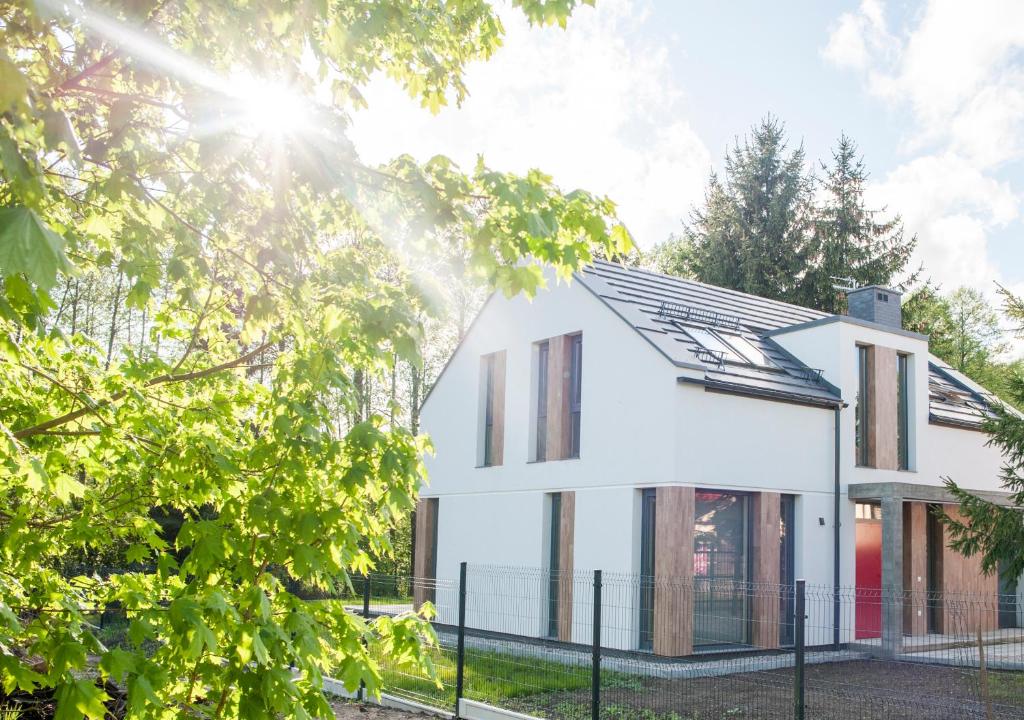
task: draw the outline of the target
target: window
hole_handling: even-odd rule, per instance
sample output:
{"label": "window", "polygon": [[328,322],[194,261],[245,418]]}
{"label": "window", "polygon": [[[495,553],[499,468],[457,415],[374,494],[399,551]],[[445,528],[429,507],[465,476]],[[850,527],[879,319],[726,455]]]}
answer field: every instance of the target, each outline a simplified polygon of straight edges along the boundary
{"label": "window", "polygon": [[713,332],[704,328],[686,327],[686,332],[704,349],[711,352],[718,359],[737,363],[748,364],[748,361],[729,345]]}
{"label": "window", "polygon": [[641,490],[641,536],[639,626],[639,649],[644,650],[653,650],[655,574],[654,562],[655,550],[655,533],[656,489]]}
{"label": "window", "polygon": [[870,421],[869,390],[870,364],[870,348],[866,346],[857,346],[858,356],[858,388],[856,397],[855,418],[855,438],[856,462],[858,466],[869,466],[870,456],[868,425]]}
{"label": "window", "polygon": [[481,380],[480,384],[481,400],[480,415],[481,419],[478,464],[484,467],[501,465],[503,461],[504,409],[505,365],[505,351],[485,355],[481,359]]}
{"label": "window", "polygon": [[751,573],[750,496],[743,494],[703,490],[696,490],[695,495],[694,559],[694,645],[745,644],[749,642],[750,626],[750,594],[747,587]]}
{"label": "window", "polygon": [[582,362],[582,335],[578,334],[570,337],[569,400],[569,449],[568,458],[578,458],[580,454],[581,424],[581,384]]}
{"label": "window", "polygon": [[759,348],[747,338],[739,335],[727,335],[723,338],[751,364],[766,367],[774,367],[774,363],[772,363],[760,348]]}
{"label": "window", "polygon": [[782,494],[780,498],[780,566],[779,583],[782,590],[780,594],[780,613],[779,640],[781,646],[792,645],[794,641],[794,630],[793,619],[794,615],[795,567],[795,495]]}
{"label": "window", "polygon": [[704,328],[686,326],[685,330],[701,347],[705,351],[710,353],[717,360],[748,365],[756,365],[762,367],[774,367],[774,365],[760,348],[747,338],[741,335],[716,331]]}
{"label": "window", "polygon": [[533,461],[559,460],[579,457],[581,440],[582,362],[582,336],[579,332],[554,337],[535,343],[535,404],[531,408],[531,426],[532,456]]}
{"label": "window", "polygon": [[898,393],[897,410],[898,414],[897,425],[898,469],[903,470],[909,470],[910,466],[909,449],[909,357],[905,354],[897,354],[897,373]]}
{"label": "window", "polygon": [[484,449],[483,466],[491,466],[493,462],[494,405],[494,355],[489,355],[484,358],[484,390],[485,394],[484,427]]}
{"label": "window", "polygon": [[856,503],[855,508],[855,518],[859,520],[881,520],[881,508],[880,504],[874,503]]}
{"label": "window", "polygon": [[548,594],[548,636],[557,638],[559,634],[558,622],[559,618],[560,563],[561,517],[561,493],[551,493],[550,498],[549,541],[549,571]]}
{"label": "window", "polygon": [[536,441],[535,460],[542,461],[547,458],[547,421],[548,387],[549,341],[544,341],[538,344],[537,369],[536,428]]}

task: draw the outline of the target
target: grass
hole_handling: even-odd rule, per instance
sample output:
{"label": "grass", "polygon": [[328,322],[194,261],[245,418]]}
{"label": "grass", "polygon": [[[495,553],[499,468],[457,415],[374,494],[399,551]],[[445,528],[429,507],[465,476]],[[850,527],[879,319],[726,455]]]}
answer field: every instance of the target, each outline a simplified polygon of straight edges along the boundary
{"label": "grass", "polygon": [[988,671],[988,678],[989,691],[992,702],[1014,704],[1019,703],[1024,695],[1024,674],[1015,672]]}
{"label": "grass", "polygon": [[[527,656],[523,657],[491,651],[467,650],[464,669],[464,684],[467,699],[495,704],[553,693],[589,691],[591,684],[591,669],[589,663],[574,665]],[[442,684],[441,689],[425,675],[392,668],[383,663],[384,687],[385,691],[406,696],[441,707],[453,706],[455,700],[456,654],[453,649],[441,648],[433,651],[432,658],[437,678]],[[602,687],[636,689],[642,689],[642,679],[638,676],[610,671],[601,671]],[[652,716],[649,720],[677,720],[674,718],[656,718]],[[618,716],[609,716],[610,720],[618,720]]]}

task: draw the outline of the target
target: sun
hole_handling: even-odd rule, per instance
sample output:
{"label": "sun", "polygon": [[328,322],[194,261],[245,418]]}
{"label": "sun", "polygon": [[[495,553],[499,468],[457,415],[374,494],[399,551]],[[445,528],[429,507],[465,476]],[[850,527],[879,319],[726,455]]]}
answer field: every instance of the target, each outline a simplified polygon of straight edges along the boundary
{"label": "sun", "polygon": [[310,129],[313,114],[311,103],[293,87],[280,82],[240,75],[232,78],[230,85],[231,101],[237,104],[234,110],[240,128],[253,135],[280,138],[302,134]]}

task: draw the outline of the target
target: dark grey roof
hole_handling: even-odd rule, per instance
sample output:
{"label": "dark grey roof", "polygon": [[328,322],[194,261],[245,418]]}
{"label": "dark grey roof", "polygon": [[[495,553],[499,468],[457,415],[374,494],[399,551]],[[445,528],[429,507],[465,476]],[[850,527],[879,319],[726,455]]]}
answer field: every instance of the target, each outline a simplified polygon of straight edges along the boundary
{"label": "dark grey roof", "polygon": [[[838,390],[820,378],[819,372],[807,366],[765,335],[765,331],[826,317],[822,312],[687,280],[598,260],[577,275],[580,281],[598,296],[667,357],[679,366],[704,369],[707,386],[775,397],[835,404],[841,400]],[[701,351],[702,346],[686,333],[688,327],[741,335],[770,359],[772,367],[717,361]],[[671,311],[673,307],[693,309],[686,319]]]}
{"label": "dark grey roof", "polygon": [[[772,331],[836,317],[819,311],[680,278],[603,261],[597,261],[576,275],[579,280],[676,365],[705,370],[705,384],[710,387],[818,403],[835,403],[841,401],[838,389],[818,377],[818,373],[790,354],[770,337]],[[989,393],[949,367],[932,355],[929,360],[930,414],[931,421],[966,427],[978,427],[989,413],[993,399]],[[741,335],[762,351],[775,367],[770,367],[717,361],[700,351],[701,346],[687,334],[686,327],[709,328]],[[670,310],[674,307],[694,309],[685,320]]]}
{"label": "dark grey roof", "polygon": [[992,407],[997,401],[991,394],[950,367],[938,358],[932,357],[929,363],[929,418],[931,422],[961,427],[980,428],[984,420],[992,416]]}

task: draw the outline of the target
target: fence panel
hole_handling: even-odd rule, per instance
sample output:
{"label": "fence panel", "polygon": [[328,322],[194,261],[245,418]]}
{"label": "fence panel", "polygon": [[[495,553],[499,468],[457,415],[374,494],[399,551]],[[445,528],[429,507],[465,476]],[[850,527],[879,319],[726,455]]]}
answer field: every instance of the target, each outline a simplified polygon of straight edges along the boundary
{"label": "fence panel", "polygon": [[[804,718],[817,720],[989,718],[1024,718],[1024,637],[1015,599],[977,594],[893,593],[809,585],[805,589],[803,691]],[[600,717],[604,720],[723,720],[727,718],[776,718],[786,720],[798,717],[795,587],[714,580],[678,580],[606,573],[601,578],[599,681]],[[467,569],[465,608],[464,698],[552,720],[583,720],[593,717],[594,576],[592,572],[551,573],[543,569],[470,565]],[[435,624],[440,646],[434,654],[440,686],[423,676],[384,667],[390,692],[443,709],[452,708],[455,700],[458,581],[383,577],[372,580],[371,612],[399,612],[412,608],[411,596],[417,587],[439,605]]]}

